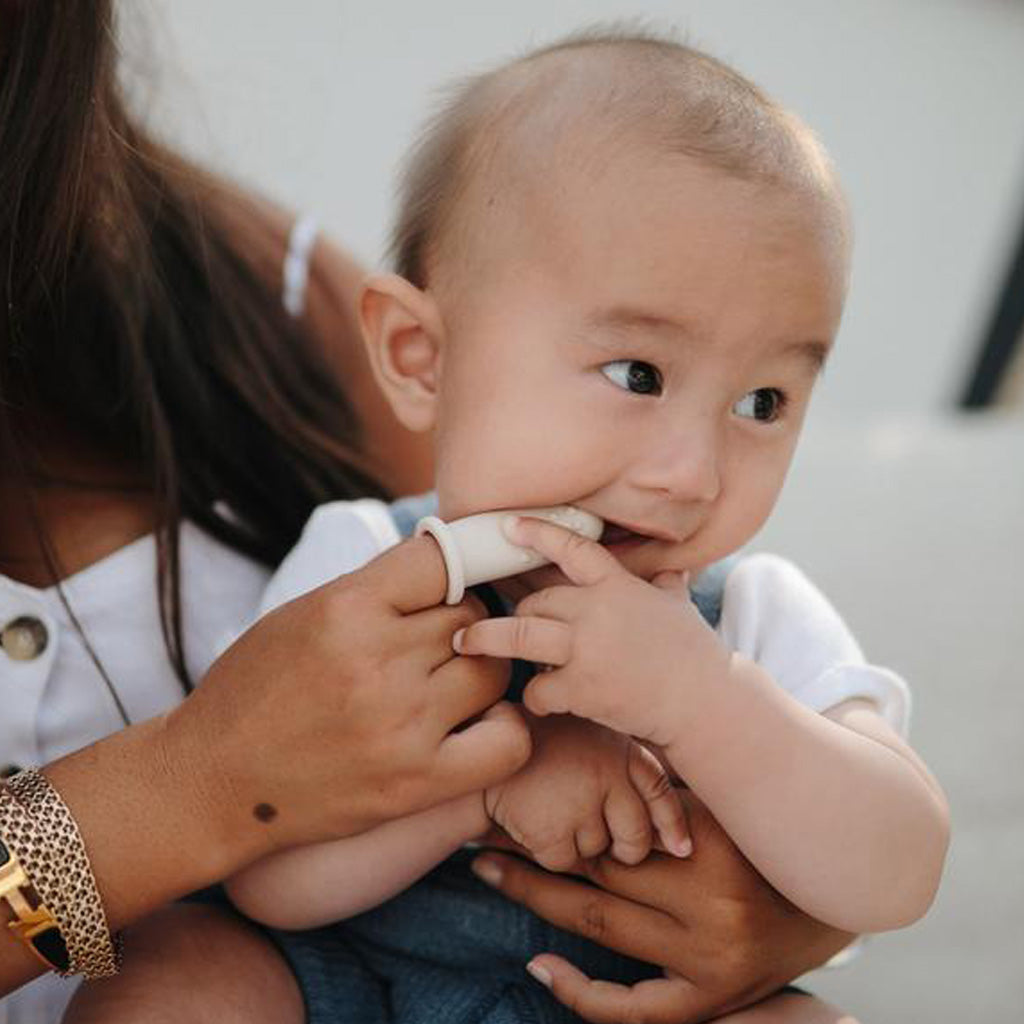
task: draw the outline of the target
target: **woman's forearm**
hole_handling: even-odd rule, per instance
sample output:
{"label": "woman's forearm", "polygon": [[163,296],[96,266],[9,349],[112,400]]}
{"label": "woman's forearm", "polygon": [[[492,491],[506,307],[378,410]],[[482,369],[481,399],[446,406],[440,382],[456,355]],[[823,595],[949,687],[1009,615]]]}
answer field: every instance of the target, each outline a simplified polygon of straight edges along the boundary
{"label": "woman's forearm", "polygon": [[122,731],[46,767],[45,773],[70,809],[83,836],[111,929],[117,930],[174,899],[214,883],[267,850],[259,822],[232,806],[221,791],[227,782],[206,769],[204,752],[191,734],[175,728],[164,715]]}
{"label": "woman's forearm", "polygon": [[361,834],[341,840],[291,849],[264,859],[248,867],[227,883],[228,893],[239,910],[261,923],[284,929],[311,928],[366,911],[402,891],[463,844],[482,835],[489,825],[481,795],[478,791],[413,815],[391,821]]}
{"label": "woman's forearm", "polygon": [[[223,808],[230,805],[205,788],[203,752],[190,745],[188,735],[170,727],[163,716],[129,728],[47,766],[43,770],[72,813],[81,832],[111,930],[118,930],[168,902],[216,881],[264,851],[257,824],[224,818]],[[42,967],[5,928],[0,935],[0,994],[9,993],[42,971]],[[10,917],[7,904],[0,904],[4,923]]]}
{"label": "woman's forearm", "polygon": [[[853,933],[902,927],[921,916],[930,905],[941,874],[948,838],[948,811],[940,789],[911,751],[869,711],[862,732],[854,716],[842,724],[810,711],[781,691],[760,667],[744,661],[727,684],[718,688],[701,720],[700,734],[666,752],[673,766],[715,814],[730,836],[768,881],[804,911],[825,922]],[[872,735],[871,721],[879,723],[877,735]]]}

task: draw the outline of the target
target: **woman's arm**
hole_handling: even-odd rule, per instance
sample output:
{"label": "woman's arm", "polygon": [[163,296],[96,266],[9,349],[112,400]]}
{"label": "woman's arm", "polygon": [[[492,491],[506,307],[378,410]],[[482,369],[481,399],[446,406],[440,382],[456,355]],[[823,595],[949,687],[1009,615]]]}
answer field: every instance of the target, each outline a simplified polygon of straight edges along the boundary
{"label": "woman's arm", "polygon": [[[116,930],[168,901],[209,884],[262,850],[264,841],[256,822],[243,816],[235,823],[208,776],[209,758],[192,729],[180,729],[163,717],[129,728],[46,767],[46,775],[72,811],[85,841],[111,930]],[[0,994],[7,993],[43,971],[40,965],[12,936],[0,938]],[[6,903],[0,903],[0,915],[10,916]]]}
{"label": "woman's arm", "polygon": [[[241,637],[211,668],[202,686],[169,714],[126,729],[46,767],[45,772],[78,822],[111,928],[121,928],[165,903],[236,872],[257,858],[294,845],[320,842],[354,834],[491,784],[515,771],[529,756],[529,734],[520,717],[505,705],[489,710],[508,685],[505,665],[480,659],[475,667],[450,656],[452,633],[481,614],[473,606],[437,607],[445,588],[445,570],[433,541],[423,538],[398,545],[364,567],[277,609]],[[0,995],[9,992],[40,971],[13,935],[0,936]],[[483,718],[455,733],[459,724],[483,714]]]}
{"label": "woman's arm", "polygon": [[666,971],[665,977],[626,987],[587,977],[562,958],[544,953],[530,961],[535,978],[549,985],[554,996],[592,1024],[620,1024],[624,1020],[640,1020],[655,1024],[692,1024],[753,1003],[824,962],[851,942],[854,936],[810,918],[778,894],[756,872],[693,794],[682,790],[694,843],[694,854],[686,860],[655,854],[637,866],[624,866],[608,856],[581,862],[575,872],[587,880],[549,873],[517,857],[490,851],[475,862],[483,880],[555,925],[624,954],[656,964]]}
{"label": "woman's arm", "polygon": [[474,792],[422,812],[385,823],[359,835],[327,843],[290,849],[255,863],[227,882],[227,890],[235,906],[249,917],[269,926],[285,929],[312,928],[366,911],[408,887],[465,843],[482,835],[489,825],[481,792]]}

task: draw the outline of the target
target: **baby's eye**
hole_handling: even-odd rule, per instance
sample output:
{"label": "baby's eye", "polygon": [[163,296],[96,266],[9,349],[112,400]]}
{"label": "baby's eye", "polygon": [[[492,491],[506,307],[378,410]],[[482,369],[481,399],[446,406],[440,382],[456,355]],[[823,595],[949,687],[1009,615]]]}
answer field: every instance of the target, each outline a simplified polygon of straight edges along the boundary
{"label": "baby's eye", "polygon": [[785,394],[777,388],[760,388],[749,392],[740,399],[733,407],[733,412],[740,417],[748,418],[763,422],[773,422],[779,418],[785,406],[786,400]]}
{"label": "baby's eye", "polygon": [[618,360],[601,365],[601,371],[612,383],[621,388],[637,394],[661,394],[662,378],[659,370],[651,364],[640,360]]}

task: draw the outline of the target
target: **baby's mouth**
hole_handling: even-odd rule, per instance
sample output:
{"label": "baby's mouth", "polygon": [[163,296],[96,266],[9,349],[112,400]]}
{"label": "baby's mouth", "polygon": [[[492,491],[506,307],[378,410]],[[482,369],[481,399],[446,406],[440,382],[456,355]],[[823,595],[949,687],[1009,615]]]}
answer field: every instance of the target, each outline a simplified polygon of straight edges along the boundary
{"label": "baby's mouth", "polygon": [[603,546],[610,546],[632,541],[642,541],[654,539],[647,535],[639,533],[615,523],[606,520],[599,542]]}

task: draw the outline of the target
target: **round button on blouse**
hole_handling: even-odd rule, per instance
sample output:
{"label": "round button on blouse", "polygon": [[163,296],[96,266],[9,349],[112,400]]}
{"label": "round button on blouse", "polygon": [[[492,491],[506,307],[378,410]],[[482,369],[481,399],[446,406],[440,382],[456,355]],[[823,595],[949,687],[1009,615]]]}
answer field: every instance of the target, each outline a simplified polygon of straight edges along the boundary
{"label": "round button on blouse", "polygon": [[31,661],[43,653],[47,646],[49,637],[45,624],[37,618],[29,616],[22,616],[7,622],[0,630],[0,648],[13,661]]}

